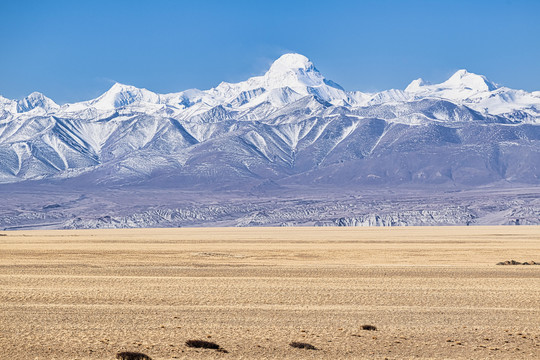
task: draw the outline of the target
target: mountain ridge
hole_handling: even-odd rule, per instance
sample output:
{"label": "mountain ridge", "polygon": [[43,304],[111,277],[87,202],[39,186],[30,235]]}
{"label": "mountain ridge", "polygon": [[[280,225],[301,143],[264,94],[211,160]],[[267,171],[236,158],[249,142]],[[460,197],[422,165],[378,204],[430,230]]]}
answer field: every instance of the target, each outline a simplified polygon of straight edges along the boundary
{"label": "mountain ridge", "polygon": [[[102,109],[119,108],[141,99],[150,104],[180,104],[179,98],[200,100],[204,93],[210,97],[221,95],[223,101],[232,92],[252,91],[263,88],[267,90],[282,88],[320,87],[325,85],[339,90],[353,96],[356,101],[348,105],[359,106],[368,105],[367,97],[381,97],[381,94],[390,92],[399,93],[417,93],[420,87],[432,87],[431,90],[445,88],[465,87],[476,92],[488,92],[500,89],[511,90],[524,94],[528,94],[536,100],[540,101],[539,91],[528,93],[522,90],[508,89],[490,81],[485,76],[472,73],[464,69],[458,70],[445,81],[439,84],[431,84],[420,78],[412,81],[405,89],[391,89],[373,93],[369,93],[357,91],[346,91],[338,84],[326,78],[318,71],[310,60],[301,54],[290,53],[283,55],[274,62],[266,73],[238,83],[231,83],[223,82],[213,88],[206,90],[190,89],[178,92],[159,94],[143,88],[138,88],[132,85],[117,83],[97,98],[79,102],[59,105],[39,92],[35,92],[20,100],[12,100],[0,96],[0,106],[6,108],[5,102],[16,102],[22,109],[18,113],[29,111],[36,107],[24,107],[19,105],[38,95],[42,97],[52,105],[49,110],[68,109],[81,104],[92,105],[109,96],[122,96],[132,93],[125,101],[114,102],[108,106],[98,106]],[[456,100],[456,97],[449,97],[448,100]]]}
{"label": "mountain ridge", "polygon": [[58,105],[41,93],[34,93],[21,100],[0,99],[0,183],[75,178],[97,184],[126,184],[170,181],[182,188],[245,188],[262,184],[295,185],[323,184],[337,186],[443,183],[454,186],[487,184],[505,181],[537,185],[540,174],[540,93],[509,89],[489,81],[486,77],[460,69],[441,84],[429,84],[420,79],[414,80],[405,90],[393,89],[375,93],[347,91],[322,75],[308,58],[299,54],[285,54],[275,61],[266,73],[238,83],[222,83],[209,90],[190,89],[176,93],[158,94],[146,89],[117,83],[97,98],[77,103]]}

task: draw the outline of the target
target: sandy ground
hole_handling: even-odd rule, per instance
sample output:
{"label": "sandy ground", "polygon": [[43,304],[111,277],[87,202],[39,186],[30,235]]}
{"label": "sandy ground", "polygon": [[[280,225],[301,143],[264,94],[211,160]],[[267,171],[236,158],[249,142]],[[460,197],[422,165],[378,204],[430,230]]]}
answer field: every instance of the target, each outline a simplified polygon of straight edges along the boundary
{"label": "sandy ground", "polygon": [[[140,351],[156,359],[190,358],[268,359],[303,358],[353,359],[464,358],[540,359],[540,266],[495,266],[497,262],[511,259],[540,261],[540,227],[506,227],[356,228],[236,228],[4,232],[0,239],[0,353],[3,359],[113,359],[118,351]],[[228,353],[188,348],[184,342],[189,339],[204,339],[220,344]],[[320,350],[295,349],[289,346],[290,341],[308,342]],[[376,325],[377,331],[361,330],[363,324]]]}

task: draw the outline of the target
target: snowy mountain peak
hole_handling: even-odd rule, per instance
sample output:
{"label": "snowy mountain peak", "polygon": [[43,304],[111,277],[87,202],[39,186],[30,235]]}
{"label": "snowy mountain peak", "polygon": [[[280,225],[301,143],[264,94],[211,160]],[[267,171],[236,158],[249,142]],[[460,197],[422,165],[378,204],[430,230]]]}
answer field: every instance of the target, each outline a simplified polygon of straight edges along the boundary
{"label": "snowy mountain peak", "polygon": [[436,84],[427,84],[421,78],[414,81],[405,89],[405,93],[413,99],[432,98],[446,99],[461,104],[466,105],[478,111],[487,111],[492,114],[496,114],[511,113],[532,108],[537,101],[531,98],[527,93],[499,87],[500,86],[490,81],[484,76],[472,73],[462,69],[455,72],[452,76],[442,83]]}
{"label": "snowy mountain peak", "polygon": [[491,91],[495,90],[498,86],[490,81],[484,76],[471,73],[464,69],[461,69],[456,72],[446,81],[441,84],[442,85],[449,88],[462,88],[474,90],[479,91]]}
{"label": "snowy mountain peak", "polygon": [[37,92],[33,92],[25,98],[17,102],[17,112],[21,113],[30,111],[36,108],[40,108],[46,111],[56,110],[60,107],[53,101],[41,93]]}
{"label": "snowy mountain peak", "polygon": [[107,91],[110,92],[120,92],[132,90],[137,89],[137,88],[131,85],[124,84],[117,82],[113,84],[113,86]]}
{"label": "snowy mountain peak", "polygon": [[149,103],[154,104],[159,103],[159,95],[145,89],[140,89],[134,86],[119,83],[115,83],[108,91],[96,99],[91,101],[91,105],[100,110],[108,110],[123,107],[135,103]]}
{"label": "snowy mountain peak", "polygon": [[308,58],[303,55],[295,53],[289,53],[283,55],[274,61],[270,68],[269,72],[276,71],[285,71],[298,69],[302,69],[306,70],[310,69],[314,69],[314,65]]}
{"label": "snowy mountain peak", "polygon": [[428,83],[421,78],[417,78],[419,79],[414,80],[406,87],[405,91],[408,92],[413,92],[419,89],[423,86],[428,85]]}
{"label": "snowy mountain peak", "polygon": [[433,95],[437,95],[441,92],[445,92],[444,97],[455,99],[458,94],[457,98],[463,98],[471,96],[476,93],[493,91],[497,89],[498,85],[489,81],[485,76],[479,75],[469,72],[465,68],[457,71],[447,80],[439,84],[435,84],[431,85],[420,78],[411,82],[404,91],[414,93],[430,93]]}
{"label": "snowy mountain peak", "polygon": [[254,77],[239,83],[232,83],[222,82],[215,88],[204,92],[211,96],[205,100],[207,104],[217,104],[221,101],[228,102],[234,106],[239,104],[244,108],[257,106],[263,103],[269,103],[278,108],[291,103],[305,96],[312,96],[335,105],[349,104],[350,96],[337,84],[324,78],[309,59],[301,54],[290,53],[283,55],[275,61],[264,75]]}
{"label": "snowy mountain peak", "polygon": [[264,76],[265,83],[265,87],[270,88],[279,88],[288,87],[293,88],[306,86],[311,87],[321,86],[324,82],[324,78],[320,72],[316,69],[311,61],[306,57],[300,54],[291,53],[289,54],[284,54],[273,63],[270,68]]}
{"label": "snowy mountain peak", "polygon": [[105,92],[102,96],[106,95],[111,96],[116,96],[120,94],[138,93],[142,90],[147,91],[149,90],[144,89],[140,89],[134,86],[130,85],[128,85],[116,82],[110,89]]}

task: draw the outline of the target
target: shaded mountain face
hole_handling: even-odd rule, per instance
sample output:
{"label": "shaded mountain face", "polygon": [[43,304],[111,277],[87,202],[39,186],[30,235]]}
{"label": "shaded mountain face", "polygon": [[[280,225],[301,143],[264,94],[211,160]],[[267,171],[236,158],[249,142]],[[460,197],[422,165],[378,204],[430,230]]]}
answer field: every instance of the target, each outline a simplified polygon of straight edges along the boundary
{"label": "shaded mountain face", "polygon": [[272,183],[272,187],[314,185],[356,188],[365,185],[422,184],[480,185],[501,182],[538,184],[540,175],[540,92],[529,93],[500,86],[479,75],[460,70],[442,84],[428,84],[421,79],[415,80],[404,90],[389,90],[378,93],[350,92],[324,77],[306,57],[298,54],[286,54],[276,60],[265,74],[239,83],[222,83],[212,89],[203,91],[194,89],[172,94],[158,94],[131,86],[118,84],[96,99],[59,106],[42,94],[34,93],[19,101],[0,98],[0,183],[40,180],[72,179],[82,184],[143,184],[191,189],[244,189]]}

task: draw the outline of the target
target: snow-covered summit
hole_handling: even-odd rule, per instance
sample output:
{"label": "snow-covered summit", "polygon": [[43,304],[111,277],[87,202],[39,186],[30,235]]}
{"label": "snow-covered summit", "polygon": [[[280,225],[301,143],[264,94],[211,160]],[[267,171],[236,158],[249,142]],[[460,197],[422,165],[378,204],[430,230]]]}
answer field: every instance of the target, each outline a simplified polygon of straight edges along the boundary
{"label": "snow-covered summit", "polygon": [[95,99],[71,104],[66,104],[61,107],[60,112],[67,113],[71,116],[75,113],[80,113],[82,117],[91,117],[96,113],[110,112],[120,108],[131,107],[143,108],[143,112],[148,111],[155,112],[155,105],[160,103],[160,95],[143,88],[138,88],[134,86],[119,83],[115,83],[110,89]]}
{"label": "snow-covered summit", "polygon": [[477,111],[494,115],[504,115],[513,119],[533,119],[532,121],[539,116],[540,103],[533,93],[503,87],[491,81],[485,76],[472,73],[464,69],[455,72],[450,78],[443,82],[438,84],[430,84],[420,79],[415,80],[410,83],[405,90],[405,94],[412,100],[417,100],[427,98],[437,98],[451,101],[458,104],[465,105]]}
{"label": "snow-covered summit", "polygon": [[305,70],[310,69],[314,69],[313,63],[305,56],[301,54],[297,53],[287,53],[282,55],[277,59],[273,62],[268,72],[272,72],[287,71],[297,69],[303,69]]}
{"label": "snow-covered summit", "polygon": [[288,87],[292,88],[303,87],[316,87],[324,85],[324,77],[315,67],[309,59],[303,55],[291,53],[283,55],[274,62],[264,76],[264,87],[270,89]]}
{"label": "snow-covered summit", "polygon": [[424,80],[425,79],[419,78],[415,80],[414,80],[406,87],[405,92],[416,92],[420,90],[423,86],[430,85]]}
{"label": "snow-covered summit", "polygon": [[433,95],[439,97],[443,97],[448,99],[461,100],[481,92],[487,92],[496,90],[499,86],[488,80],[485,76],[472,73],[464,69],[462,69],[455,72],[450,78],[443,82],[438,84],[430,84],[426,82],[421,78],[415,80],[410,83],[404,91],[418,95],[428,96]]}
{"label": "snow-covered summit", "polygon": [[39,108],[46,112],[57,110],[59,107],[56,103],[41,93],[37,92],[32,92],[32,93],[17,103],[17,112],[20,113],[27,112]]}
{"label": "snow-covered summit", "polygon": [[140,89],[134,86],[115,83],[108,91],[96,99],[90,102],[90,105],[98,109],[107,110],[126,106],[135,103],[147,103],[154,104],[159,103],[159,95],[156,94],[146,89]]}
{"label": "snow-covered summit", "polygon": [[328,80],[319,72],[308,58],[300,54],[290,53],[283,55],[272,63],[269,69],[264,75],[252,77],[245,81],[238,83],[231,83],[223,82],[216,87],[206,92],[213,100],[220,99],[224,101],[239,104],[245,108],[259,105],[266,102],[278,107],[284,106],[305,96],[313,96],[335,105],[342,105],[349,104],[351,100],[350,95],[340,86],[332,81]]}
{"label": "snow-covered summit", "polygon": [[443,87],[458,89],[470,89],[474,91],[492,91],[498,88],[498,86],[490,81],[484,76],[471,73],[464,69],[460,69],[455,73],[446,81],[441,84],[442,88]]}

